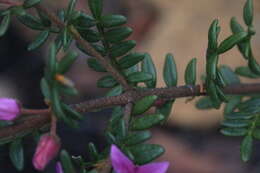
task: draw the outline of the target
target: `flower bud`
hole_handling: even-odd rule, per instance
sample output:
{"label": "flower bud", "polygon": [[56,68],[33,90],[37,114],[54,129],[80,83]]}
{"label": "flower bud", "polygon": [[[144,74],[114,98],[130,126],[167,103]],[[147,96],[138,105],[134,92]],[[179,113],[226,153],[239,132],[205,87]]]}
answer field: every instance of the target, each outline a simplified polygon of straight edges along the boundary
{"label": "flower bud", "polygon": [[18,115],[20,115],[20,106],[18,102],[14,99],[6,98],[0,98],[0,120],[12,120],[16,118],[17,118]]}
{"label": "flower bud", "polygon": [[37,146],[36,151],[33,158],[33,164],[35,168],[36,169],[42,171],[49,162],[50,161],[55,158],[59,151],[61,145],[60,142],[59,138],[55,136],[48,134],[44,134],[40,139]]}

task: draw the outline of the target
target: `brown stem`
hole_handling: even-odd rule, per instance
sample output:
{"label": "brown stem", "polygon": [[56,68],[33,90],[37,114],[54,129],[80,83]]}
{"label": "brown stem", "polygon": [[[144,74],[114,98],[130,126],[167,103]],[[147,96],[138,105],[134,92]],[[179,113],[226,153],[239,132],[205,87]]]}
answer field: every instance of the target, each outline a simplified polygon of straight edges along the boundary
{"label": "brown stem", "polygon": [[[159,99],[172,100],[176,98],[184,97],[197,96],[202,96],[207,95],[203,90],[199,84],[194,86],[188,86],[190,87],[185,86],[165,88],[159,88],[144,90],[138,90],[125,92],[125,93],[118,96],[106,97],[90,100],[77,104],[70,106],[80,112],[87,112],[92,111],[96,109],[99,109],[111,107],[119,105],[125,105],[129,103],[129,99],[132,99],[132,103],[140,99],[145,96],[154,95],[158,95]],[[41,109],[35,112],[42,115],[31,116],[22,120],[18,122],[13,125],[1,128],[0,129],[0,139],[12,136],[22,131],[28,131],[38,129],[42,127],[50,122],[50,113],[48,109]],[[225,94],[235,95],[252,94],[260,94],[260,83],[255,83],[253,84],[239,84],[227,86],[223,90]],[[192,90],[189,88],[192,87]]]}
{"label": "brown stem", "polygon": [[22,108],[21,110],[21,114],[24,115],[36,115],[49,113],[49,110],[47,109],[30,109]]}
{"label": "brown stem", "polygon": [[129,126],[130,117],[131,119],[131,114],[133,106],[133,104],[134,103],[130,102],[129,103],[125,105],[124,116],[125,123],[127,130]]}
{"label": "brown stem", "polygon": [[51,127],[50,134],[53,136],[58,136],[56,135],[57,123],[57,119],[55,115],[53,113],[51,116]]}
{"label": "brown stem", "polygon": [[[92,55],[97,58],[97,59],[101,64],[126,90],[129,90],[133,88],[127,83],[127,82],[123,75],[113,67],[108,58],[104,57],[91,46],[88,42],[84,40],[76,29],[76,28],[71,25],[69,28],[70,31],[75,40],[81,45],[84,50],[88,52]],[[59,18],[41,5],[37,5],[36,8],[41,11],[48,16],[53,23],[54,23],[61,29],[65,28],[66,26]]]}

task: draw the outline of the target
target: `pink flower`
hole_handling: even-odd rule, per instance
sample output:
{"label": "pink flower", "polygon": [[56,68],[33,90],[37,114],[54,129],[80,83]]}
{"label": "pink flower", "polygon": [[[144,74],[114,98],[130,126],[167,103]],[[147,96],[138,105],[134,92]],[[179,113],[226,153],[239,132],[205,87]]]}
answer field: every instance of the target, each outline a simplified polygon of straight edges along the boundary
{"label": "pink flower", "polygon": [[0,98],[0,120],[12,120],[16,118],[17,118],[17,117],[20,113],[20,106],[18,102],[14,99],[6,98]]}
{"label": "pink flower", "polygon": [[63,173],[63,171],[62,166],[60,162],[57,162],[56,165],[56,173]]}
{"label": "pink flower", "polygon": [[166,173],[167,169],[168,169],[169,163],[167,162],[163,162],[151,163],[140,166],[138,166],[134,165],[132,161],[125,156],[115,145],[112,145],[110,154],[112,165],[116,173]]}
{"label": "pink flower", "polygon": [[61,146],[60,141],[58,138],[58,137],[50,135],[51,134],[44,134],[40,139],[37,146],[36,151],[33,158],[33,164],[35,168],[36,169],[42,171],[49,162],[50,161],[55,158],[59,151]]}

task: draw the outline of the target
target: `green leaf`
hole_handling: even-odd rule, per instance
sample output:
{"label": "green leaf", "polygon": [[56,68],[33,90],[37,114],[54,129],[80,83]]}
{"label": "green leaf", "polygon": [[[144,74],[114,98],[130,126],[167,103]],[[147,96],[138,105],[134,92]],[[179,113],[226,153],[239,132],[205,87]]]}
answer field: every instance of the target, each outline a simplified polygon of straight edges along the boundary
{"label": "green leaf", "polygon": [[157,124],[161,122],[163,119],[164,121],[164,115],[160,114],[151,114],[149,115],[145,115],[139,118],[137,118],[132,121],[130,126],[131,130],[145,130],[152,127]]}
{"label": "green leaf", "polygon": [[91,29],[87,29],[83,28],[85,29],[78,29],[79,32],[82,37],[83,38],[89,42],[94,43],[100,41],[101,38],[98,32]]}
{"label": "green leaf", "polygon": [[10,24],[11,16],[9,12],[8,14],[4,16],[0,25],[0,37],[4,35],[8,29],[8,28]]}
{"label": "green leaf", "polygon": [[133,132],[129,135],[128,136],[126,139],[125,144],[129,146],[130,146],[142,143],[147,140],[151,138],[151,134],[150,131],[141,131],[139,132]]}
{"label": "green leaf", "polygon": [[237,44],[244,40],[248,35],[248,33],[246,32],[238,32],[240,33],[236,33],[228,37],[228,38],[221,42],[217,50],[218,54],[221,54],[227,51],[232,48]]}
{"label": "green leaf", "polygon": [[63,103],[61,103],[61,106],[67,116],[69,116],[74,119],[81,120],[83,119],[83,115],[71,108],[70,106]]}
{"label": "green leaf", "polygon": [[110,88],[116,86],[118,83],[112,76],[108,75],[106,76],[105,76],[98,80],[97,85],[98,87],[105,88]]}
{"label": "green leaf", "polygon": [[121,141],[126,137],[127,133],[127,129],[126,124],[124,120],[125,119],[120,119],[118,124],[118,128],[116,132],[116,136],[118,141]]}
{"label": "green leaf", "polygon": [[148,53],[145,53],[145,56],[143,61],[142,62],[142,71],[148,73],[152,75],[152,79],[150,81],[146,81],[145,83],[148,88],[152,88],[156,87],[157,78],[156,69],[151,57]]}
{"label": "green leaf", "polygon": [[217,77],[217,73],[218,59],[219,59],[218,55],[214,54],[207,56],[206,71],[207,77],[208,77],[213,80],[215,80]]}
{"label": "green leaf", "polygon": [[78,93],[77,89],[73,87],[69,87],[62,84],[57,85],[59,86],[59,92],[64,94],[65,95],[73,96],[78,95]]}
{"label": "green leaf", "polygon": [[140,53],[131,53],[121,58],[118,62],[119,67],[122,69],[126,69],[135,65],[144,59],[144,54]]}
{"label": "green leaf", "polygon": [[25,0],[23,4],[23,7],[26,8],[30,8],[41,2],[41,0]]}
{"label": "green leaf", "polygon": [[163,72],[164,80],[166,84],[169,87],[178,85],[177,84],[177,70],[175,62],[173,56],[171,54],[167,54],[166,57],[164,65]]}
{"label": "green leaf", "polygon": [[241,159],[245,162],[247,162],[250,158],[251,157],[253,144],[253,140],[252,136],[248,135],[249,136],[246,136],[243,140],[241,144],[240,153],[241,151]]}
{"label": "green leaf", "polygon": [[226,87],[227,84],[226,83],[223,76],[222,75],[222,74],[218,68],[216,72],[217,74],[216,73],[217,77],[216,75],[216,81],[217,85],[223,88]]}
{"label": "green leaf", "polygon": [[229,98],[227,97],[219,86],[220,85],[216,85],[216,88],[217,94],[220,100],[227,103],[229,102]]}
{"label": "green leaf", "polygon": [[65,51],[70,47],[72,40],[71,35],[70,35],[68,27],[65,27],[62,33],[62,40],[63,50]]}
{"label": "green leaf", "polygon": [[106,72],[106,69],[94,58],[88,58],[87,61],[89,67],[98,72]]}
{"label": "green leaf", "polygon": [[117,43],[124,40],[128,37],[130,36],[133,31],[130,27],[126,27],[124,26],[122,27],[114,28],[109,30],[104,33],[104,36],[105,40],[106,40],[111,43]]}
{"label": "green leaf", "polygon": [[133,115],[139,115],[147,111],[154,103],[157,99],[158,97],[154,95],[150,96],[147,96],[142,98],[142,99],[137,101],[134,106],[132,112]]}
{"label": "green leaf", "polygon": [[231,120],[248,120],[254,118],[254,114],[247,113],[243,112],[232,112],[230,113],[225,115],[225,118]]}
{"label": "green leaf", "polygon": [[29,45],[27,49],[28,49],[28,51],[34,50],[35,49],[39,47],[44,44],[44,43],[47,39],[49,35],[49,31],[47,30],[45,31],[43,31],[38,34],[33,42]]}
{"label": "green leaf", "polygon": [[125,17],[121,15],[104,15],[106,16],[102,16],[101,20],[101,24],[105,27],[107,28],[119,26],[125,24],[127,20],[126,17]]}
{"label": "green leaf", "polygon": [[115,136],[110,132],[105,132],[105,136],[108,143],[111,144],[117,144],[117,141]]}
{"label": "green leaf", "polygon": [[136,146],[129,147],[130,152],[133,154],[136,164],[140,165],[148,163],[154,160],[160,156],[165,152],[164,148],[159,145],[153,144],[140,144],[138,145],[134,145]]}
{"label": "green leaf", "polygon": [[207,82],[207,91],[211,100],[212,104],[215,109],[219,109],[221,104],[221,101],[217,92],[218,92],[216,86],[217,85],[213,82],[215,81],[209,80]]}
{"label": "green leaf", "polygon": [[260,76],[258,75],[257,75],[251,71],[249,67],[245,66],[239,66],[241,67],[237,67],[235,71],[235,73],[241,76],[251,78],[253,79],[260,78]]}
{"label": "green leaf", "polygon": [[127,76],[127,80],[130,82],[134,83],[139,82],[143,82],[148,81],[152,79],[152,77],[149,73],[141,72],[134,72],[132,73]]}
{"label": "green leaf", "polygon": [[78,55],[79,54],[74,51],[69,51],[61,60],[58,65],[57,73],[63,74],[67,72],[71,66],[75,61]]}
{"label": "green leaf", "polygon": [[62,150],[60,156],[61,163],[63,168],[64,173],[76,173],[76,172],[72,164],[71,158],[67,152],[68,151]]}
{"label": "green leaf", "polygon": [[51,98],[52,108],[55,114],[55,116],[56,116],[61,119],[65,120],[65,116],[66,117],[64,112],[61,106],[60,97],[58,92],[58,88],[55,86],[54,86],[51,91],[51,96],[52,96]]}
{"label": "green leaf", "polygon": [[[245,59],[248,59],[249,53],[249,49],[250,49],[249,47],[248,40],[246,40],[237,44],[239,50]],[[231,20],[230,25],[231,29],[234,34],[236,33],[243,32],[245,31],[243,27],[238,23],[235,17],[234,16]]]}
{"label": "green leaf", "polygon": [[217,49],[218,43],[217,38],[218,40],[218,21],[216,18],[211,24],[211,25],[208,32],[208,51],[212,51],[216,49]]}
{"label": "green leaf", "polygon": [[232,17],[230,22],[230,26],[233,33],[237,33],[244,32],[245,31],[243,27],[238,23],[235,17]]}
{"label": "green leaf", "polygon": [[70,0],[66,11],[66,19],[69,20],[70,20],[73,14],[76,3],[76,0]]}
{"label": "green leaf", "polygon": [[225,65],[224,65],[220,67],[219,70],[221,74],[224,79],[224,80],[227,85],[236,84],[240,83],[240,80],[237,75],[233,72],[231,68]]}
{"label": "green leaf", "polygon": [[56,65],[57,67],[56,58],[56,48],[55,44],[51,44],[49,52],[49,57],[47,67],[48,67],[48,71],[49,71],[51,75],[50,78],[53,78],[56,72]]}
{"label": "green leaf", "polygon": [[89,28],[95,26],[96,22],[95,24],[95,19],[92,17],[82,12],[80,12],[80,14],[76,19],[72,21],[72,24],[78,29],[84,29]]}
{"label": "green leaf", "polygon": [[[98,44],[91,44],[92,47],[103,56],[107,55],[106,54],[106,51],[103,46],[102,46]],[[92,56],[94,55],[87,51],[85,48],[83,48],[81,44],[77,43],[76,44],[77,48],[81,50],[81,51],[87,55]]]}
{"label": "green leaf", "polygon": [[247,112],[245,110],[250,107],[259,107],[260,105],[260,99],[258,98],[252,98],[250,99],[249,99],[241,103],[238,107],[240,111],[244,111]]}
{"label": "green leaf", "polygon": [[90,154],[90,158],[95,161],[96,160],[97,160],[99,156],[98,153],[97,149],[94,143],[90,142],[88,145],[88,153]]}
{"label": "green leaf", "polygon": [[185,83],[189,85],[195,85],[196,81],[196,67],[197,59],[195,58],[193,58],[188,64],[185,71]]}
{"label": "green leaf", "polygon": [[224,128],[220,131],[223,135],[230,136],[245,136],[247,133],[247,128]]}
{"label": "green leaf", "polygon": [[99,19],[101,16],[103,8],[103,0],[88,0],[88,4],[92,14],[94,18]]}
{"label": "green leaf", "polygon": [[212,109],[213,107],[212,101],[211,101],[210,97],[206,96],[207,97],[203,97],[199,99],[196,103],[196,108],[200,109],[201,110]]}
{"label": "green leaf", "polygon": [[9,9],[4,12],[9,13],[10,12],[12,16],[19,16],[26,15],[26,13],[25,9],[21,6],[13,6],[9,8],[7,8]]}
{"label": "green leaf", "polygon": [[122,56],[131,50],[136,46],[136,42],[133,40],[127,40],[129,41],[124,41],[114,45],[110,48],[110,57],[113,58],[119,57]]}
{"label": "green leaf", "polygon": [[167,102],[163,105],[161,107],[157,108],[157,113],[161,113],[160,114],[164,115],[164,120],[166,121],[170,115],[171,113],[172,108],[174,101],[169,101]]}
{"label": "green leaf", "polygon": [[19,16],[17,17],[20,22],[22,23],[26,26],[32,29],[37,30],[43,30],[45,29],[44,25],[40,22],[39,23],[40,19],[38,19],[38,18],[31,15],[27,13],[26,15]]}
{"label": "green leaf", "polygon": [[51,26],[51,22],[48,16],[46,16],[46,14],[37,8],[36,9],[36,10],[38,14],[39,18],[40,16],[41,22],[44,26],[49,27]]}
{"label": "green leaf", "polygon": [[41,87],[41,91],[43,94],[45,98],[46,99],[50,99],[50,88],[48,83],[45,78],[42,78],[41,81],[40,85]]}
{"label": "green leaf", "polygon": [[235,128],[248,127],[251,123],[250,121],[246,120],[224,120],[221,124],[224,126],[231,128]]}
{"label": "green leaf", "polygon": [[247,0],[244,7],[243,14],[244,21],[247,26],[252,26],[253,18],[253,1],[251,0]]}
{"label": "green leaf", "polygon": [[230,113],[233,112],[238,105],[241,101],[241,97],[239,96],[232,96],[229,100],[227,104],[225,105],[224,112],[225,115]]}
{"label": "green leaf", "polygon": [[106,95],[107,96],[115,96],[120,95],[123,91],[123,89],[121,85],[119,85],[115,87],[110,90]]}
{"label": "green leaf", "polygon": [[256,139],[260,140],[260,129],[256,128],[255,128],[253,132],[253,137]]}
{"label": "green leaf", "polygon": [[253,56],[251,56],[249,57],[248,66],[252,72],[258,75],[260,75],[260,66]]}
{"label": "green leaf", "polygon": [[21,139],[17,139],[13,142],[12,142],[9,148],[9,156],[13,164],[18,171],[22,171],[24,167],[24,153]]}

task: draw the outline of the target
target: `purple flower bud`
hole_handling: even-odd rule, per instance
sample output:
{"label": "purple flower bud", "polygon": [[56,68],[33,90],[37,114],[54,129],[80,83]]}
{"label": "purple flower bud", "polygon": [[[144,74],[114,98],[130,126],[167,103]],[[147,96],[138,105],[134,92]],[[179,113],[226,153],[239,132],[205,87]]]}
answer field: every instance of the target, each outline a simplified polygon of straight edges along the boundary
{"label": "purple flower bud", "polygon": [[20,115],[20,106],[18,102],[14,99],[6,98],[0,98],[0,120],[12,120],[16,118]]}
{"label": "purple flower bud", "polygon": [[123,154],[115,145],[112,145],[110,154],[112,165],[116,173],[166,173],[167,170],[169,166],[169,163],[167,162],[159,162],[151,163],[140,166],[134,165],[134,163]]}
{"label": "purple flower bud", "polygon": [[50,135],[51,134],[44,134],[40,139],[37,146],[36,151],[33,158],[33,164],[35,168],[36,169],[41,171],[44,170],[44,169],[49,162],[50,161],[55,158],[59,151],[61,146],[60,141],[58,138],[58,137]]}
{"label": "purple flower bud", "polygon": [[57,162],[56,165],[56,173],[63,173],[63,169],[62,166],[60,162]]}

